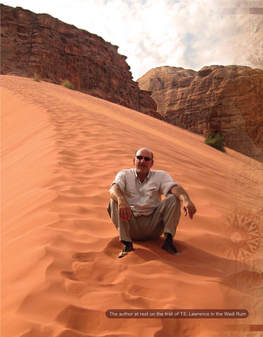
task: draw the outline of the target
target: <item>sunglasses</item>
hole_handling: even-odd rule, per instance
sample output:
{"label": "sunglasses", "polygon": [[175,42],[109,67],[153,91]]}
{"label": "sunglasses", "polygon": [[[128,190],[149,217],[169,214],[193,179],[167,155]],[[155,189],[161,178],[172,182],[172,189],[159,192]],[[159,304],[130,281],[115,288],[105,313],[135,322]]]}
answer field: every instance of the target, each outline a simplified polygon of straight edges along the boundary
{"label": "sunglasses", "polygon": [[150,161],[152,159],[150,157],[138,156],[135,157],[139,160],[145,159],[143,160],[147,161]]}

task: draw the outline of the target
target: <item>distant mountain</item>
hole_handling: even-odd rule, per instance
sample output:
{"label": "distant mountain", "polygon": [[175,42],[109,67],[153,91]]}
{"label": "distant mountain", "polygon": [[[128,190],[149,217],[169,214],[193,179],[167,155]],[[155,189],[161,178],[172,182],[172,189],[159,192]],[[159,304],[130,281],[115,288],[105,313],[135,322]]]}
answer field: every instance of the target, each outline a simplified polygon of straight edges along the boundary
{"label": "distant mountain", "polygon": [[157,105],[157,110],[163,117],[164,121],[196,133],[206,136],[211,133],[221,132],[225,137],[226,146],[257,160],[263,162],[263,70],[240,66],[215,66],[204,67],[198,72],[181,68],[171,67],[166,66],[153,69],[148,72],[138,80],[140,88],[144,90],[148,90],[152,92],[152,97]]}
{"label": "distant mountain", "polygon": [[19,7],[15,8],[7,6],[1,4],[1,74],[15,74],[28,77],[32,77],[36,72],[43,80],[58,84],[67,79],[73,84],[76,89],[84,92],[144,113],[159,118],[159,114],[156,113],[156,106],[149,93],[139,89],[137,82],[133,81],[129,66],[126,62],[126,57],[117,53],[118,47],[106,42],[100,37],[60,21],[47,14],[37,14]]}

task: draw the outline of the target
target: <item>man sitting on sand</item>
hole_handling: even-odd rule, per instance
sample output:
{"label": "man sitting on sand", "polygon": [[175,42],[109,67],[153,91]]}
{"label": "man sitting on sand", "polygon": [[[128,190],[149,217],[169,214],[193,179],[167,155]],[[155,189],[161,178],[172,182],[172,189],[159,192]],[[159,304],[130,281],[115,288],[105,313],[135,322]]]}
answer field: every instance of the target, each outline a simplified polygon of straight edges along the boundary
{"label": "man sitting on sand", "polygon": [[[116,176],[110,187],[110,195],[111,199],[108,206],[108,212],[120,235],[120,240],[125,245],[119,256],[120,258],[134,250],[132,240],[144,240],[157,239],[164,233],[165,240],[162,248],[172,255],[178,255],[177,250],[173,243],[173,239],[181,214],[181,203],[182,201],[185,217],[188,213],[190,220],[196,212],[196,209],[185,190],[174,181],[167,172],[150,170],[154,163],[153,154],[148,148],[142,148],[137,151],[133,160],[135,168],[121,170]],[[162,202],[161,199],[163,193],[166,197]]]}

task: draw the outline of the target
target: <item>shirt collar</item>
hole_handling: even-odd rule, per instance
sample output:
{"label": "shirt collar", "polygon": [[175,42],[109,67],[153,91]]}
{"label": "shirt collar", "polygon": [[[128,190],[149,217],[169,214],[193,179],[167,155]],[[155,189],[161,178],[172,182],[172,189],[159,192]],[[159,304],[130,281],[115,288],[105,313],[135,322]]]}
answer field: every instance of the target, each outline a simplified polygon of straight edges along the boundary
{"label": "shirt collar", "polygon": [[[136,177],[141,184],[142,184],[142,183],[139,178],[135,168],[134,167],[134,172]],[[148,180],[151,174],[151,169],[148,174],[143,182],[143,183]]]}

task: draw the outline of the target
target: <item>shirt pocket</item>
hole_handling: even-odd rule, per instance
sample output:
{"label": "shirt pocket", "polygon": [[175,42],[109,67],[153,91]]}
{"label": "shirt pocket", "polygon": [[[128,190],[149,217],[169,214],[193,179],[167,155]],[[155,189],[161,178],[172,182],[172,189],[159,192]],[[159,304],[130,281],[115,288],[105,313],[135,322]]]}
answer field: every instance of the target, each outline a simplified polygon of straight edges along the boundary
{"label": "shirt pocket", "polygon": [[139,193],[136,189],[134,185],[127,183],[126,182],[126,187],[125,192],[127,196],[131,198],[135,198]]}
{"label": "shirt pocket", "polygon": [[153,184],[148,185],[147,187],[146,194],[149,198],[154,199],[158,199],[159,195],[159,186],[155,184],[151,183]]}

